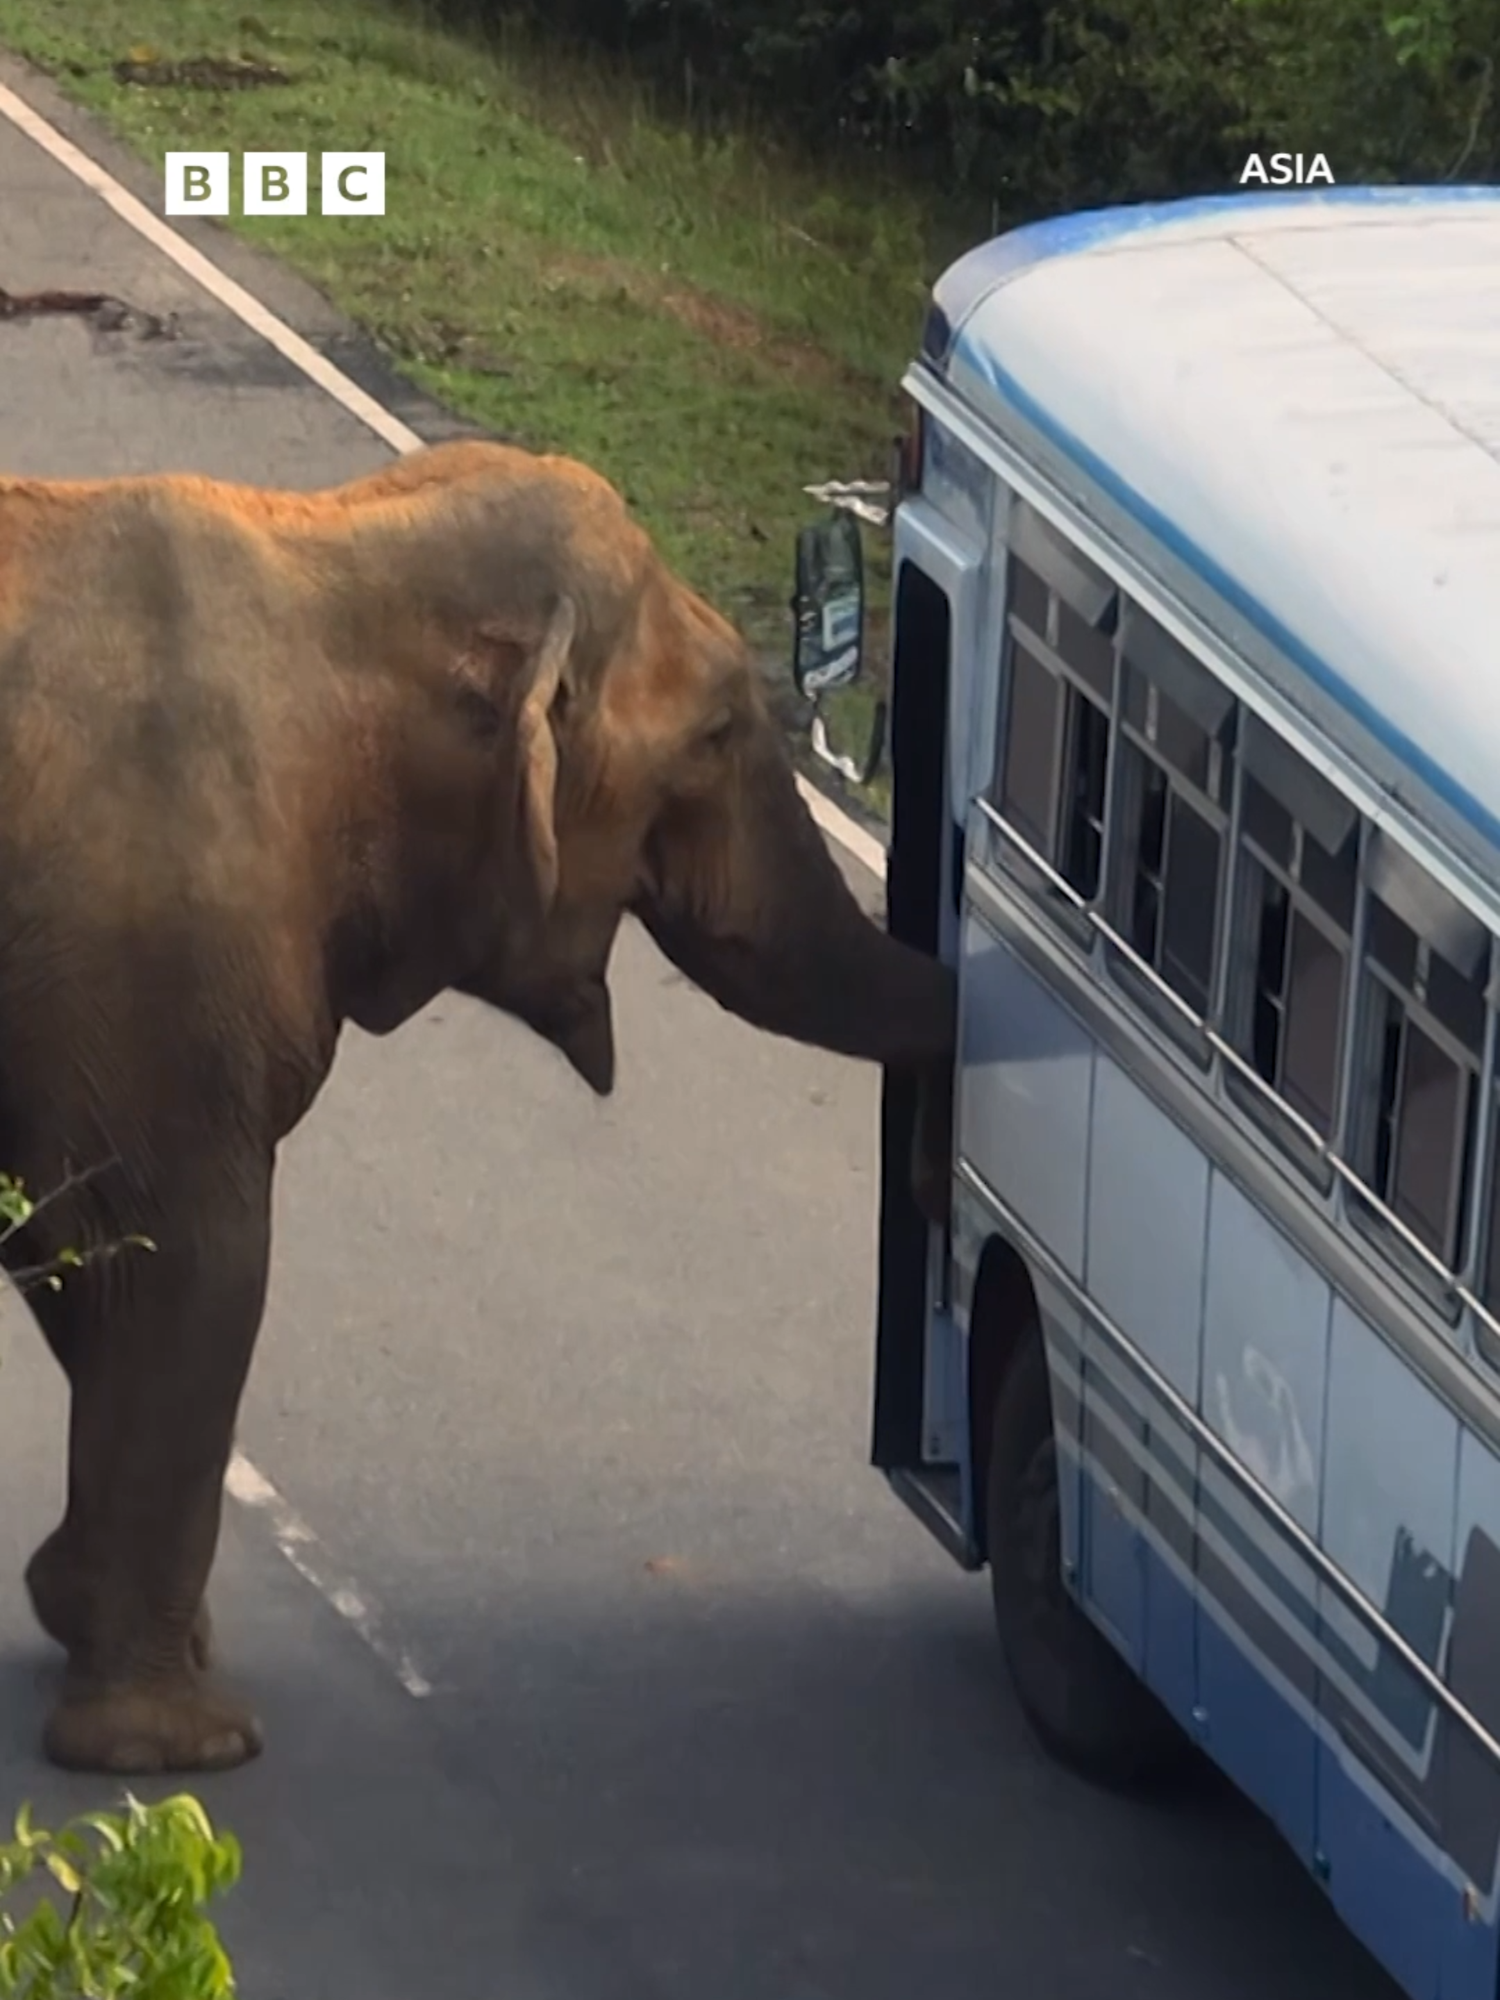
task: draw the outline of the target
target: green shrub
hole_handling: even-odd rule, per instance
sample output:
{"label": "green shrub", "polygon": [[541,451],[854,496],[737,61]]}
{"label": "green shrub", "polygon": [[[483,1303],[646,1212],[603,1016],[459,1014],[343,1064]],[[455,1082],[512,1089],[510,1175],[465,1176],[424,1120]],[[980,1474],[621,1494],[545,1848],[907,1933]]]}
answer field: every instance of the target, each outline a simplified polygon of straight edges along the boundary
{"label": "green shrub", "polygon": [[1500,170],[1500,111],[1493,72],[1500,35],[1498,0],[1226,0],[1100,0],[1061,6],[1041,0],[873,0],[837,6],[805,0],[523,0],[445,0],[445,9],[495,24],[518,14],[634,59],[695,114],[755,110],[814,143],[834,138],[909,154],[948,183],[985,195],[1007,221],[1082,206],[1220,190],[1235,183],[1250,151],[1323,151],[1339,181],[1489,179]]}
{"label": "green shrub", "polygon": [[[123,1812],[84,1814],[55,1834],[32,1827],[27,1809],[17,1818],[14,1841],[0,1847],[0,1995],[6,2000],[209,2000],[224,2000],[236,1992],[232,1967],[204,1906],[239,1879],[241,1852],[232,1835],[216,1835],[200,1802],[182,1794],[150,1806],[127,1797]],[[19,1921],[7,1907],[28,1883],[45,1892]]]}

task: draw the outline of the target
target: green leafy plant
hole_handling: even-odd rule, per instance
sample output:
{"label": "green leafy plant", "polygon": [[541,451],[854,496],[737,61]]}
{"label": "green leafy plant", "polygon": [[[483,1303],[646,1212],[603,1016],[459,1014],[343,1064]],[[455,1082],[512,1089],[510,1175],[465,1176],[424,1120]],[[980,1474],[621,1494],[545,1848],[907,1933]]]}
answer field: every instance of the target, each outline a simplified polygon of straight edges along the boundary
{"label": "green leafy plant", "polygon": [[[127,1796],[122,1812],[82,1814],[56,1834],[32,1827],[29,1809],[21,1810],[12,1842],[0,1847],[0,1995],[6,2000],[220,2000],[236,1992],[232,1967],[205,1908],[239,1879],[242,1855],[233,1835],[216,1833],[200,1801],[180,1794],[149,1806]],[[28,1883],[45,1892],[19,1921],[5,1908]]]}

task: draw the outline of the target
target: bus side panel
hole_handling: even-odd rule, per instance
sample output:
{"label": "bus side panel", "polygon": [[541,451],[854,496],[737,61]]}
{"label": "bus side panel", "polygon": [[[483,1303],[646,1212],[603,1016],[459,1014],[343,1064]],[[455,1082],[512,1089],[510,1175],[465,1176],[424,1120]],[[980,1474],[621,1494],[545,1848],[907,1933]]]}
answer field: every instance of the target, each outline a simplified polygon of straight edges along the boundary
{"label": "bus side panel", "polygon": [[1183,1726],[1190,1729],[1196,1697],[1196,1619],[1193,1566],[1198,1447],[1127,1354],[1086,1314],[1060,1299],[1048,1319],[1059,1449],[1071,1471],[1064,1504],[1076,1497],[1082,1526],[1077,1563],[1077,1593],[1085,1608]]}
{"label": "bus side panel", "polygon": [[1084,1485],[1078,1447],[1082,1405],[1082,1359],[1084,1348],[1084,1318],[1074,1301],[1035,1269],[1032,1274],[1049,1367],[1058,1462],[1060,1559],[1065,1576],[1077,1577],[1085,1560],[1082,1515]]}
{"label": "bus side panel", "polygon": [[[1201,1501],[1199,1573],[1206,1599],[1237,1608],[1236,1631],[1209,1617],[1200,1638],[1200,1702],[1207,1714],[1215,1755],[1238,1784],[1269,1813],[1306,1864],[1315,1849],[1315,1758],[1311,1733],[1316,1701],[1317,1594],[1315,1574],[1270,1517],[1215,1467],[1205,1470]],[[1212,1174],[1200,1416],[1249,1474],[1311,1536],[1317,1536],[1332,1288],[1222,1172]]]}
{"label": "bus side panel", "polygon": [[1251,1494],[1206,1449],[1201,1457],[1196,1572],[1200,1608],[1198,1650],[1201,1725],[1206,1748],[1237,1786],[1266,1812],[1305,1865],[1312,1866],[1316,1849],[1316,1657],[1317,1578],[1310,1564],[1291,1547]]}
{"label": "bus side panel", "polygon": [[1078,1281],[1083,1277],[1084,1217],[1094,1045],[1075,1018],[971,915],[964,924],[956,1144],[960,1155]]}
{"label": "bus side panel", "polygon": [[[1367,1630],[1325,1588],[1323,1610],[1326,1667],[1321,1702],[1325,1731],[1320,1753],[1318,1831],[1332,1899],[1345,1921],[1413,1995],[1447,1999],[1458,1990],[1439,1983],[1442,1965],[1466,1927],[1460,1889],[1437,1858],[1447,1733],[1432,1698],[1396,1652]],[[1459,1421],[1414,1375],[1399,1356],[1340,1298],[1333,1309],[1322,1540],[1326,1552],[1429,1666],[1441,1666],[1451,1608],[1459,1458]],[[1413,1820],[1416,1840],[1384,1810],[1370,1773],[1378,1773]]]}
{"label": "bus side panel", "polygon": [[1092,1324],[1085,1329],[1082,1381],[1081,1444],[1088,1473],[1081,1488],[1081,1561],[1078,1582],[1084,1605],[1136,1674],[1144,1676],[1146,1647],[1146,1603],[1145,1557],[1140,1525],[1146,1513],[1149,1482],[1148,1426],[1126,1388],[1114,1345]]}
{"label": "bus side panel", "polygon": [[[1097,1058],[1091,1134],[1087,1224],[1087,1289],[1105,1314],[1189,1403],[1196,1406],[1200,1357],[1208,1167],[1200,1149],[1102,1052]],[[1083,1439],[1092,1460],[1109,1463],[1106,1428],[1131,1469],[1107,1488],[1092,1482],[1087,1489],[1088,1558],[1082,1578],[1087,1603],[1143,1678],[1185,1720],[1194,1705],[1195,1653],[1191,1613],[1181,1590],[1151,1589],[1141,1523],[1163,1512],[1162,1491],[1153,1476],[1176,1442],[1179,1465],[1193,1458],[1175,1424],[1163,1438],[1158,1418],[1145,1415],[1102,1341],[1091,1345]],[[1184,1499],[1189,1536],[1194,1504],[1191,1482]]]}
{"label": "bus side panel", "polygon": [[[1089,1107],[1092,1092],[1093,1044],[1073,1018],[967,908],[962,931],[959,1072],[956,1093],[955,1150],[994,1194],[1080,1275],[1083,1256],[1083,1208],[1086,1188]],[[1076,1408],[1080,1346],[1053,1340],[1042,1274],[1032,1272],[1052,1366],[1071,1370],[1073,1385],[1065,1397]],[[1081,1567],[1083,1556],[1076,1482],[1064,1481],[1059,1494],[1064,1561]],[[1067,1303],[1054,1295],[1050,1303],[1051,1320],[1065,1328],[1077,1324]],[[971,1504],[981,1508],[984,1496],[971,1494]]]}
{"label": "bus side panel", "polygon": [[[1467,1429],[1460,1439],[1458,1500],[1455,1545],[1459,1565],[1454,1583],[1452,1625],[1445,1677],[1450,1688],[1491,1737],[1500,1741],[1500,1679],[1494,1667],[1500,1656],[1500,1459],[1486,1441]],[[1500,1920],[1500,1762],[1472,1732],[1447,1719],[1447,1753],[1441,1775],[1444,1843],[1482,1903],[1484,1922],[1471,1921],[1456,1940],[1449,1932],[1444,1993],[1494,1995],[1500,1988]]]}
{"label": "bus side panel", "polygon": [[1494,1928],[1466,1921],[1461,1890],[1449,1877],[1436,1849],[1425,1855],[1406,1829],[1393,1823],[1376,1787],[1356,1763],[1323,1743],[1319,1783],[1320,1826],[1337,1851],[1329,1857],[1328,1889],[1341,1919],[1383,1965],[1411,2000],[1494,2000],[1496,1972]]}
{"label": "bus side panel", "polygon": [[1210,1212],[1201,1416],[1259,1485],[1313,1538],[1318,1534],[1321,1490],[1320,1471],[1329,1365],[1331,1286],[1222,1172],[1214,1171]]}
{"label": "bus side panel", "polygon": [[1098,1059],[1091,1134],[1086,1285],[1088,1293],[1192,1407],[1198,1402],[1209,1167],[1202,1150],[1106,1055]]}
{"label": "bus side panel", "polygon": [[1182,1726],[1192,1729],[1198,1691],[1198,1619],[1193,1580],[1194,1526],[1197,1518],[1201,1452],[1196,1440],[1174,1416],[1163,1407],[1150,1417],[1148,1435],[1154,1478],[1148,1494],[1145,1575],[1147,1636],[1144,1678]]}

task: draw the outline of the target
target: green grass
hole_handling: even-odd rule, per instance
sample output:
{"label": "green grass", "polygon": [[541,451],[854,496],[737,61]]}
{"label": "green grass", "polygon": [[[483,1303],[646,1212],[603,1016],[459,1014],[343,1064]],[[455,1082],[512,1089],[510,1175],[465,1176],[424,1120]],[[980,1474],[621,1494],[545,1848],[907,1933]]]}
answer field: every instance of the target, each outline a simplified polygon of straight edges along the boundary
{"label": "green grass", "polygon": [[[230,218],[232,229],[285,259],[374,334],[408,376],[452,408],[532,447],[569,452],[595,465],[623,489],[674,564],[739,623],[762,652],[787,657],[794,532],[814,512],[800,486],[823,477],[883,477],[900,415],[895,385],[915,345],[930,279],[969,237],[934,197],[868,168],[814,166],[747,134],[704,140],[652,111],[647,94],[626,77],[512,38],[486,44],[381,0],[277,0],[253,17],[233,0],[0,0],[0,40],[39,65],[154,166],[168,149],[307,150],[315,212],[321,149],[385,149],[388,211],[384,218]],[[237,90],[119,82],[114,66],[123,60],[242,57],[282,69],[290,84]],[[872,577],[877,622],[884,595]]]}

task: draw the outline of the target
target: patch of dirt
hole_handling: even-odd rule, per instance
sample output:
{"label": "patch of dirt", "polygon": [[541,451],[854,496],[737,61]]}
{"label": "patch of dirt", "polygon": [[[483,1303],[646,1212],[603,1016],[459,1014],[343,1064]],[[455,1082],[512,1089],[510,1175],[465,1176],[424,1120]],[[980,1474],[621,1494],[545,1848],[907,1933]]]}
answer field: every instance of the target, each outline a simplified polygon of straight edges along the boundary
{"label": "patch of dirt", "polygon": [[675,319],[719,345],[738,350],[761,350],[767,343],[766,329],[749,309],[690,290],[662,290],[656,302]]}
{"label": "patch of dirt", "polygon": [[752,310],[615,259],[563,252],[548,258],[548,269],[562,276],[571,276],[622,292],[634,303],[666,314],[721,349],[756,355],[777,370],[806,383],[864,383],[865,378],[814,344],[769,328]]}
{"label": "patch of dirt", "polygon": [[141,50],[114,64],[113,74],[117,82],[128,85],[225,91],[289,85],[293,79],[278,66],[245,56],[223,57],[204,56],[180,60],[163,59]]}
{"label": "patch of dirt", "polygon": [[757,353],[776,367],[805,380],[847,376],[849,370],[810,343],[771,331],[748,309],[691,289],[662,290],[657,301],[661,309],[714,344],[730,350]]}
{"label": "patch of dirt", "polygon": [[73,316],[90,319],[95,330],[102,333],[132,333],[144,339],[176,339],[179,331],[175,315],[163,317],[140,310],[111,295],[53,290],[17,295],[0,288],[0,322],[46,316]]}

